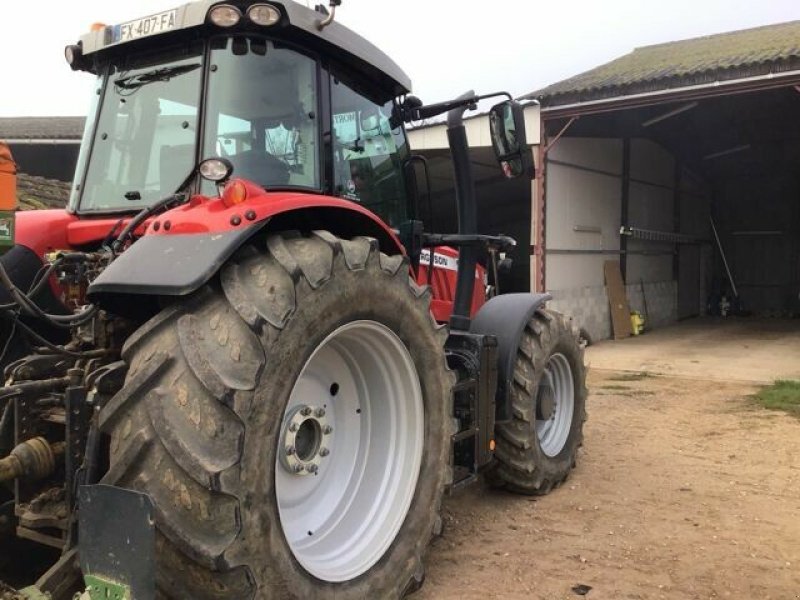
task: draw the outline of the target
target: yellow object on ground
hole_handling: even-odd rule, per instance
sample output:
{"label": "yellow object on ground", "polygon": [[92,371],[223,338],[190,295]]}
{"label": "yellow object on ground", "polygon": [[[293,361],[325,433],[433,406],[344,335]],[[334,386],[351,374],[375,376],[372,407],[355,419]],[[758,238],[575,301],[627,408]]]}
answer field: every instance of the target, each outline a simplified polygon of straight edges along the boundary
{"label": "yellow object on ground", "polygon": [[643,334],[645,325],[645,320],[643,316],[637,311],[632,311],[630,314],[631,323],[631,327],[634,335],[638,335]]}

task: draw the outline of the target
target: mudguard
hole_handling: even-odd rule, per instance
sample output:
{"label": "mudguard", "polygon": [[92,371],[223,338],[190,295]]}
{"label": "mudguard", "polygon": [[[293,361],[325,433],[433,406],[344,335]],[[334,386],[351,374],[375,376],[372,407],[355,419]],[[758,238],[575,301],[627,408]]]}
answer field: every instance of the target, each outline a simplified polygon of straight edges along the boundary
{"label": "mudguard", "polygon": [[549,294],[514,293],[501,295],[490,299],[480,310],[472,321],[470,331],[479,334],[496,336],[498,343],[498,380],[496,396],[496,423],[512,419],[510,395],[516,355],[525,327],[536,311],[552,298]]}
{"label": "mudguard", "polygon": [[90,284],[88,291],[90,299],[102,302],[104,294],[132,294],[180,296],[188,294],[200,287],[218,271],[228,258],[266,223],[262,222],[233,231],[209,233],[179,234],[164,236],[144,236],[123,253]]}
{"label": "mudguard", "polygon": [[268,193],[245,181],[253,192],[253,197],[242,204],[227,207],[220,198],[194,197],[186,204],[153,218],[142,236],[106,268],[88,287],[89,299],[101,305],[114,303],[115,299],[132,295],[147,296],[184,296],[198,289],[213,277],[236,250],[267,225],[275,230],[301,229],[305,230],[326,229],[346,239],[358,235],[368,235],[378,239],[383,251],[390,253],[403,252],[402,245],[394,232],[373,213],[358,204],[338,198],[301,193]]}

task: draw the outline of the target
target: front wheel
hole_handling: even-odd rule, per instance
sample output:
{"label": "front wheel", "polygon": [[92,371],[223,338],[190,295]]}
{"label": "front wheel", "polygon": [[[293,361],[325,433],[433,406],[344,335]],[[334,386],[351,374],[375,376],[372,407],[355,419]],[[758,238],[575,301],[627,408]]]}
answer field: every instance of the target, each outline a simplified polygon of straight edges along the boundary
{"label": "front wheel", "polygon": [[586,392],[583,352],[578,330],[567,316],[543,308],[537,311],[526,325],[516,356],[511,393],[513,419],[496,427],[496,465],[487,475],[491,483],[515,492],[532,495],[546,494],[565,480],[576,463],[578,450],[583,440],[583,425],[586,418]]}
{"label": "front wheel", "polygon": [[381,254],[374,239],[341,240],[323,231],[309,236],[282,234],[268,237],[265,251],[245,248],[222,270],[218,283],[154,318],[129,340],[122,356],[131,365],[126,386],[105,408],[101,425],[112,433],[111,467],[105,481],[147,492],[154,499],[157,531],[157,587],[162,598],[397,598],[417,588],[423,580],[422,555],[440,525],[439,508],[448,476],[450,376],[444,356],[445,329],[437,327],[429,313],[430,296],[410,279],[407,260]]}

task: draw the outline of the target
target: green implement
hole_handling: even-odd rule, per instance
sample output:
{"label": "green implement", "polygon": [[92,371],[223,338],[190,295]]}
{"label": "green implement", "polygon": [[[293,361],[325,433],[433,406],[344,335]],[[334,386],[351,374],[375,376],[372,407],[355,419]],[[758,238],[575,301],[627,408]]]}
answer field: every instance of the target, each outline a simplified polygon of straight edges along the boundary
{"label": "green implement", "polygon": [[14,242],[15,218],[15,213],[10,211],[0,211],[0,254],[2,254],[13,246]]}

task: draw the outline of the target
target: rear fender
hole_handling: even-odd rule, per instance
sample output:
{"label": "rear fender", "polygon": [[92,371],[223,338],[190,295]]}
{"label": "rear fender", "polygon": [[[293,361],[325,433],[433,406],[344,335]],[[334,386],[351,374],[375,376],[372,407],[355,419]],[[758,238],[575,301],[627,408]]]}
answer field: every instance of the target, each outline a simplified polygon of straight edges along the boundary
{"label": "rear fender", "polygon": [[[360,207],[353,208],[341,200],[342,206],[328,203],[275,213],[262,220],[224,230],[186,233],[164,233],[164,226],[159,227],[161,234],[153,235],[154,224],[150,225],[146,234],[123,253],[89,286],[88,293],[91,300],[123,316],[127,314],[125,307],[130,296],[184,296],[192,293],[210,280],[233,254],[255,236],[266,231],[326,229],[338,236],[348,238],[363,235],[377,238],[382,251],[388,254],[404,253],[402,245],[392,231],[376,216]],[[158,218],[158,222],[171,222],[170,231],[190,231],[189,225],[168,212]],[[248,210],[245,206],[239,208],[239,213]]]}
{"label": "rear fender", "polygon": [[501,295],[490,299],[480,310],[471,322],[471,333],[496,336],[498,344],[498,379],[496,398],[496,422],[508,421],[512,418],[510,393],[514,369],[514,364],[524,329],[536,311],[552,298],[549,294],[514,293]]}

